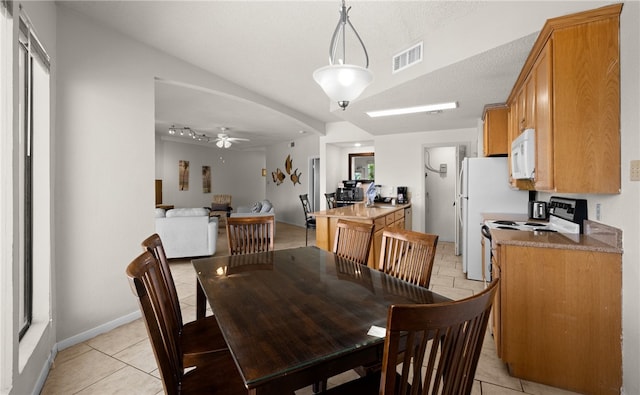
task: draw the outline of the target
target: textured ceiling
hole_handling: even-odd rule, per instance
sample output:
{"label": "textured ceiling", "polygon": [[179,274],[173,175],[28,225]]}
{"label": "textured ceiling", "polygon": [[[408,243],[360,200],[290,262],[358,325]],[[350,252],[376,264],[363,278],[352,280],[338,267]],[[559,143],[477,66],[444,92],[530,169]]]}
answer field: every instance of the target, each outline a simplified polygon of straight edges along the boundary
{"label": "textured ceiling", "polygon": [[[606,2],[553,1],[530,2],[452,1],[348,1],[346,6],[351,6],[350,19],[367,46],[374,83],[343,112],[331,103],[310,76],[314,70],[327,64],[330,37],[338,20],[339,1],[327,1],[62,1],[58,3],[94,18],[97,22],[212,73],[252,92],[266,100],[249,100],[185,85],[180,81],[158,81],[156,85],[156,132],[165,136],[170,125],[188,126],[211,135],[217,134],[220,127],[230,127],[230,135],[250,138],[251,142],[236,144],[234,148],[254,148],[297,138],[302,130],[309,134],[324,134],[324,123],[346,120],[374,135],[475,127],[485,104],[505,101],[540,28],[548,18],[597,7]],[[426,104],[451,100],[459,101],[459,109],[432,115],[420,114],[371,120],[364,111]],[[391,60],[394,55],[420,41],[424,42],[424,61],[397,74],[391,74]],[[348,47],[346,57],[359,56],[360,49]]]}

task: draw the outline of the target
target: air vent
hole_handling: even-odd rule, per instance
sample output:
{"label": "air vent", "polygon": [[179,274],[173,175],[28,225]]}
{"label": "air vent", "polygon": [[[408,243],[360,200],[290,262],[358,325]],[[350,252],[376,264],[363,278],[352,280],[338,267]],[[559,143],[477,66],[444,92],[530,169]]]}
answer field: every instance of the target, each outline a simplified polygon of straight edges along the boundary
{"label": "air vent", "polygon": [[422,61],[423,42],[422,42],[398,54],[393,57],[392,68],[392,73],[396,73]]}

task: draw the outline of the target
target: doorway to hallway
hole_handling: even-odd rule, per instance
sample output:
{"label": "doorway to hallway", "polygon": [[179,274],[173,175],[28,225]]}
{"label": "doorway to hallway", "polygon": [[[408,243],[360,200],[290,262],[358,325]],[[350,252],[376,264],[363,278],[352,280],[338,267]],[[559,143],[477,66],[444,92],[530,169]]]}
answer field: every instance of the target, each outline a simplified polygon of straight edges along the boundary
{"label": "doorway to hallway", "polygon": [[309,172],[308,170],[309,178],[309,199],[312,206],[312,210],[316,211],[320,210],[320,157],[310,157],[309,160]]}
{"label": "doorway to hallway", "polygon": [[462,233],[461,228],[458,198],[460,191],[460,181],[459,176],[462,160],[466,155],[468,144],[450,144],[428,145],[424,147],[425,203],[425,233],[439,234],[439,241],[455,243],[455,252],[459,254]]}

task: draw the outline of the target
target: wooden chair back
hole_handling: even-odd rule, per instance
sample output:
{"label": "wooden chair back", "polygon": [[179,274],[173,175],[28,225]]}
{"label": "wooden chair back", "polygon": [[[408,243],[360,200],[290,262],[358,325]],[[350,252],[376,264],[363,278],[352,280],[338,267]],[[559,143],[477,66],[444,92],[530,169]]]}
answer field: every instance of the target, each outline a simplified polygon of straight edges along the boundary
{"label": "wooden chair back", "polygon": [[348,259],[354,262],[365,265],[367,264],[368,259],[373,237],[374,227],[374,223],[366,223],[339,219],[337,222],[334,240],[333,252],[342,258]]}
{"label": "wooden chair back", "polygon": [[179,336],[180,327],[176,319],[172,306],[171,298],[166,291],[162,270],[159,263],[150,252],[145,251],[128,265],[126,272],[134,295],[138,297],[139,303],[162,379],[165,393],[170,394],[177,393],[182,379],[183,365]]}
{"label": "wooden chair back", "polygon": [[299,197],[301,201],[303,207],[305,218],[305,245],[308,245],[308,229],[313,228],[311,229],[316,229],[316,219],[312,216],[310,216],[311,210],[311,206],[310,202],[308,198],[308,194],[300,194]]}
{"label": "wooden chair back", "polygon": [[226,226],[229,251],[230,255],[235,255],[271,251],[274,249],[274,234],[275,220],[274,216],[256,216],[254,217],[228,217]]}
{"label": "wooden chair back", "polygon": [[232,195],[226,194],[214,194],[212,197],[212,203],[221,204],[227,204],[231,207],[232,199]]}
{"label": "wooden chair back", "polygon": [[413,284],[428,288],[429,286],[436,250],[439,235],[416,232],[397,228],[391,228],[383,231],[379,264],[379,270]]}
{"label": "wooden chair back", "polygon": [[303,208],[305,216],[305,221],[309,222],[308,221],[313,218],[309,215],[312,211],[310,202],[308,198],[308,194],[301,194],[303,195],[299,195]]}
{"label": "wooden chair back", "polygon": [[141,244],[144,250],[150,252],[155,258],[158,261],[165,285],[171,306],[176,317],[179,327],[183,326],[182,314],[178,296],[175,284],[160,236],[158,234],[154,234],[145,239]]}
{"label": "wooden chair back", "polygon": [[330,193],[325,193],[325,196],[327,204],[327,209],[330,209],[338,207],[337,206],[337,204],[336,193],[334,192]]}
{"label": "wooden chair back", "polygon": [[231,210],[232,195],[226,194],[217,194],[212,196],[212,209],[210,215],[218,217],[218,222],[219,230],[220,232],[222,226],[226,224],[227,218]]}
{"label": "wooden chair back", "polygon": [[[451,395],[470,394],[487,326],[491,308],[499,280],[494,280],[487,289],[477,295],[461,300],[437,304],[409,305],[392,305],[389,309],[387,321],[387,333],[384,346],[382,370],[380,381],[380,394],[409,394],[411,389],[428,387],[414,393]],[[401,371],[397,371],[399,354],[403,355]]]}

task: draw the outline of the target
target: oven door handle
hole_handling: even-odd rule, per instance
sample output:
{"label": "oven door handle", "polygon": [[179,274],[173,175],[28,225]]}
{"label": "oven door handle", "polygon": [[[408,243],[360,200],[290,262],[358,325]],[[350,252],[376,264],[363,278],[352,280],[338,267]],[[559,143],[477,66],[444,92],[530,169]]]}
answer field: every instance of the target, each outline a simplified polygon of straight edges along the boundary
{"label": "oven door handle", "polygon": [[491,235],[489,227],[486,225],[482,225],[481,230],[482,235],[488,239],[491,240]]}

